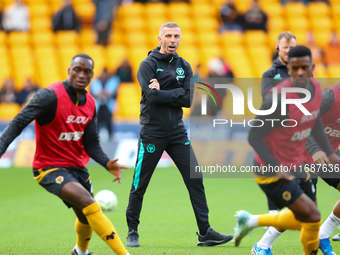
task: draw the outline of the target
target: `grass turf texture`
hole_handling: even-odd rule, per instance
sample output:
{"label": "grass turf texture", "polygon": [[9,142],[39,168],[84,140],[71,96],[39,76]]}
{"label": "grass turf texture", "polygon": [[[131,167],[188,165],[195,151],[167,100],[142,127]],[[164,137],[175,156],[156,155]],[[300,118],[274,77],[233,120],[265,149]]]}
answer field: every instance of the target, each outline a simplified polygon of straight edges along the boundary
{"label": "grass turf texture", "polygon": [[[75,216],[72,209],[68,209],[56,196],[50,194],[40,187],[33,178],[31,168],[12,168],[8,169],[0,169],[1,176],[0,187],[0,254],[4,255],[35,254],[70,254],[76,240],[74,225]],[[129,252],[133,255],[143,254],[147,255],[160,254],[186,254],[190,255],[203,254],[249,254],[254,243],[259,240],[265,231],[261,228],[255,229],[252,234],[244,239],[239,247],[235,248],[231,242],[221,246],[211,247],[197,247],[196,223],[187,191],[179,173],[175,167],[174,168],[156,169],[146,194],[140,219],[141,223],[139,229],[141,248],[130,248]],[[233,216],[236,210],[243,209],[255,213],[267,213],[266,198],[253,179],[204,179],[210,214],[210,222],[213,228],[222,233],[231,234],[235,223]],[[113,176],[102,168],[90,166],[89,168],[95,193],[103,189],[112,190],[117,195],[119,202],[115,211],[105,213],[113,223],[125,245],[127,230],[125,216],[129,193],[132,181],[133,169],[124,170],[122,184],[112,183]],[[287,231],[277,241],[274,245],[274,254],[302,254],[298,231]],[[327,218],[340,194],[321,180],[318,184],[318,204],[321,211],[323,221]],[[103,241],[94,233],[90,245],[90,250],[96,255],[113,253]],[[331,242],[335,251],[339,252],[340,242]],[[333,234],[339,233],[338,228]]]}

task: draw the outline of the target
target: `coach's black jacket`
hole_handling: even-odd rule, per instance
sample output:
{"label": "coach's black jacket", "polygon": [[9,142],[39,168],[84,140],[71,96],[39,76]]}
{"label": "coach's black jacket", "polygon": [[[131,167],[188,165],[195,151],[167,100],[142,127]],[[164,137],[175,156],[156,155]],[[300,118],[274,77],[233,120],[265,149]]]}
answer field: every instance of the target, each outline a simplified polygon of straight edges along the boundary
{"label": "coach's black jacket", "polygon": [[262,98],[266,97],[265,96],[271,88],[275,86],[290,76],[287,69],[287,66],[283,64],[279,61],[279,58],[276,58],[273,62],[272,67],[265,72],[263,74],[261,84],[261,90]]}
{"label": "coach's black jacket", "polygon": [[[142,98],[140,104],[140,117],[141,135],[160,137],[185,132],[185,128],[182,120],[183,114],[182,107],[190,107],[192,100],[194,87],[194,83],[192,77],[192,70],[189,63],[177,55],[167,55],[159,53],[160,45],[153,50],[149,52],[148,57],[141,62],[137,75],[138,80],[142,90]],[[160,85],[160,90],[149,89],[150,79],[157,79]]]}

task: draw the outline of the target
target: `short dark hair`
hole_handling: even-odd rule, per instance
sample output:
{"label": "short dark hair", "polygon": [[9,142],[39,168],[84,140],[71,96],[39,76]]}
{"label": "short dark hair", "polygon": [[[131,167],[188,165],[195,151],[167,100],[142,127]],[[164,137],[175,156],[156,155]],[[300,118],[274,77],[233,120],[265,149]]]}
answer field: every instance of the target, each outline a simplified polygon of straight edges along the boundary
{"label": "short dark hair", "polygon": [[78,54],[74,56],[73,57],[71,61],[71,62],[78,57],[85,58],[91,60],[93,64],[92,67],[93,69],[94,67],[94,60],[88,55],[83,53],[79,53],[81,54]]}
{"label": "short dark hair", "polygon": [[308,56],[312,62],[312,55],[311,51],[308,47],[301,45],[297,45],[297,46],[290,49],[288,53],[288,60],[295,57],[303,57]]}

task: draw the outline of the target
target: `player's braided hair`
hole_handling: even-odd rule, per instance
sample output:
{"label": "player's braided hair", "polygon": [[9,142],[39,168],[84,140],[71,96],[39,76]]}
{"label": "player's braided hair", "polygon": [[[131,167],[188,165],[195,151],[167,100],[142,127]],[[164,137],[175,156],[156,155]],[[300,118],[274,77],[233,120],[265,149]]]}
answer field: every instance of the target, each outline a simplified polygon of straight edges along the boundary
{"label": "player's braided hair", "polygon": [[290,49],[288,53],[288,62],[291,58],[298,57],[303,57],[308,56],[312,61],[312,56],[311,51],[308,47],[301,45],[297,45],[297,46]]}

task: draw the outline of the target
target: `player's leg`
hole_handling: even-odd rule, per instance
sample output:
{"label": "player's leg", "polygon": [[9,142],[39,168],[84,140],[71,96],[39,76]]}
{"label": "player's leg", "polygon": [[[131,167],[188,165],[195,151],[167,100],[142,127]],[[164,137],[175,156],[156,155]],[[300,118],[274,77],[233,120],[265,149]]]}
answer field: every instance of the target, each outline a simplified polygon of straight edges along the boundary
{"label": "player's leg", "polygon": [[128,206],[126,212],[126,216],[129,232],[127,242],[127,247],[139,247],[140,245],[138,241],[138,231],[139,219],[142,207],[143,197],[150,181],[152,175],[163,153],[166,146],[167,140],[163,138],[153,138],[151,139],[142,137],[139,139],[138,152],[132,186],[130,191],[129,200]]}
{"label": "player's leg", "polygon": [[72,255],[86,255],[89,253],[88,250],[89,243],[92,236],[93,231],[88,222],[85,216],[82,212],[82,211],[74,207],[73,208],[74,211],[77,216],[75,223],[75,228],[77,235],[77,239],[75,247]]}
{"label": "player's leg", "polygon": [[[335,254],[331,245],[330,240],[330,236],[335,229],[340,225],[340,199],[335,205],[332,212],[324,222],[320,228],[319,234],[320,242],[320,248],[324,254]],[[336,178],[322,178],[328,185],[333,187],[339,190],[340,192],[340,179]]]}
{"label": "player's leg", "polygon": [[195,214],[196,220],[199,230],[199,246],[209,246],[222,244],[232,240],[232,235],[223,235],[213,230],[210,226],[208,216],[209,210],[208,210],[202,176],[202,173],[195,172],[195,166],[199,166],[197,160],[186,134],[180,134],[171,138],[171,141],[166,150],[169,155],[175,163],[181,174],[189,193],[190,200]]}
{"label": "player's leg", "polygon": [[[76,170],[72,170],[65,168],[47,168],[45,169],[33,170],[35,178],[41,186],[51,193],[56,195],[64,201],[68,207],[72,207],[78,209],[76,212],[82,211],[82,213],[77,214],[78,219],[82,220],[84,224],[89,223],[89,225],[116,253],[120,255],[129,254],[117,234],[112,224],[102,212],[98,203],[95,202],[91,193],[83,185],[79,183],[79,179],[91,180],[86,169],[81,169],[77,174]],[[78,175],[83,177],[78,179]],[[85,215],[86,221],[84,218]]]}
{"label": "player's leg", "polygon": [[116,230],[109,219],[104,215],[99,205],[92,196],[83,186],[76,182],[67,182],[63,187],[60,194],[60,198],[69,203],[74,207],[82,211],[92,229],[97,233],[100,238],[110,246],[110,247],[116,254],[121,255],[129,254],[122,242]]}
{"label": "player's leg", "polygon": [[271,214],[277,213],[278,211],[278,209],[273,201],[271,201],[271,199],[267,197],[267,202],[270,215]]}
{"label": "player's leg", "polygon": [[243,211],[239,211],[236,216],[238,221],[236,228],[235,239],[235,245],[238,246],[243,237],[253,228],[260,226],[273,226],[280,229],[301,230],[301,242],[302,242],[305,254],[313,254],[313,252],[317,252],[318,246],[318,233],[320,225],[320,214],[314,202],[305,194],[304,194],[299,185],[299,180],[295,179],[287,183],[276,182],[260,186],[277,205],[280,208],[287,206],[291,210],[286,210],[273,215],[269,214],[259,215],[251,215],[247,212]]}

